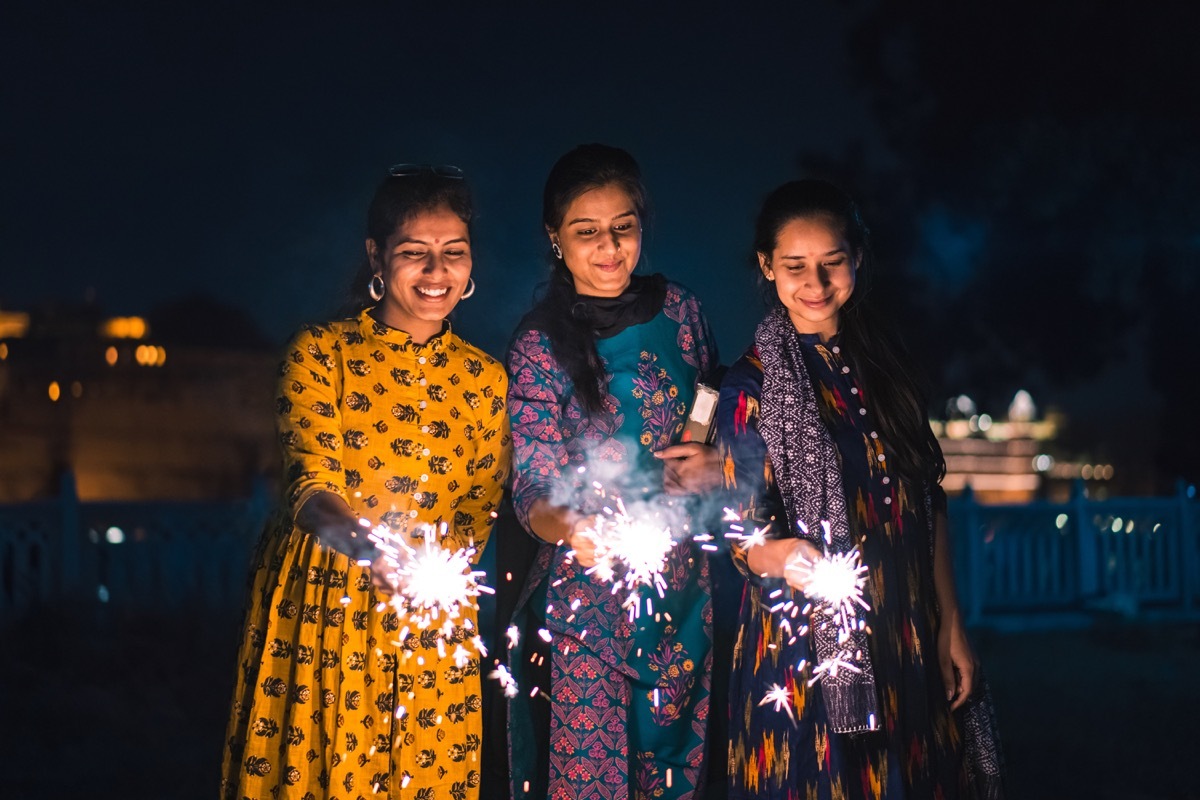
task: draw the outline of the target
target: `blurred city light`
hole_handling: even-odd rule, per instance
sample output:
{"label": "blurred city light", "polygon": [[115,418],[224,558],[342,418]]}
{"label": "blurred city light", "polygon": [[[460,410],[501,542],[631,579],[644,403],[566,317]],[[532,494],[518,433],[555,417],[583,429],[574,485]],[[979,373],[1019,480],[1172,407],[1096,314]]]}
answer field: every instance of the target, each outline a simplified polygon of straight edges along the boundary
{"label": "blurred city light", "polygon": [[100,335],[105,338],[126,339],[143,339],[149,332],[149,328],[144,318],[133,316],[135,317],[114,317],[103,322],[100,327]]}

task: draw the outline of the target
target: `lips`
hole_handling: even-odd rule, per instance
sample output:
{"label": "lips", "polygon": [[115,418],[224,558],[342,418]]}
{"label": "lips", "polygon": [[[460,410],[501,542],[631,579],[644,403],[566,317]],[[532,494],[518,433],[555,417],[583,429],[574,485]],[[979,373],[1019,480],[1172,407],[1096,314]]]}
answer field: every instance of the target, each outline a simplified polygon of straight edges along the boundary
{"label": "lips", "polygon": [[800,297],[800,302],[807,307],[815,310],[824,308],[830,303],[832,298],[823,298],[816,300],[807,300]]}

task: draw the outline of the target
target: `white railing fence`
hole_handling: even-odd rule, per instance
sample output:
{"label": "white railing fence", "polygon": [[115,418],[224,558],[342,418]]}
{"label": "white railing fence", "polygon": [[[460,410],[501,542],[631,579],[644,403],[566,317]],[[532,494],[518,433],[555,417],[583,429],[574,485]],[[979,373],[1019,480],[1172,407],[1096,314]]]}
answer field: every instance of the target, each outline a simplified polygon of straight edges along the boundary
{"label": "white railing fence", "polygon": [[[1085,620],[1096,613],[1200,618],[1200,506],[1182,485],[1176,497],[1089,500],[1079,486],[1069,502],[995,506],[976,504],[969,490],[948,504],[960,594],[969,625],[1052,625]],[[188,610],[222,616],[242,608],[251,551],[272,507],[265,486],[245,500],[222,502],[83,503],[78,500],[71,477],[65,477],[57,500],[0,506],[0,623],[42,606],[68,603],[117,611]]]}

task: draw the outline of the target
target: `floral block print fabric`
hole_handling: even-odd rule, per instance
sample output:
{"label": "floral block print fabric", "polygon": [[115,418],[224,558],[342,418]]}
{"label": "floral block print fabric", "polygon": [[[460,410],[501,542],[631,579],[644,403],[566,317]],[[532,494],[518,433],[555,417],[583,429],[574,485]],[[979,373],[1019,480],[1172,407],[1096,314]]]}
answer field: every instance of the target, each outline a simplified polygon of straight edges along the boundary
{"label": "floral block print fabric", "polygon": [[[528,633],[509,658],[520,683],[529,657],[550,659],[550,687],[524,688],[509,708],[513,797],[592,798],[691,798],[700,780],[707,720],[712,618],[707,561],[690,538],[672,548],[664,575],[668,585],[663,596],[642,588],[636,616],[622,606],[627,592],[612,593],[611,585],[585,573],[562,546],[544,545],[529,577],[515,619]],[[715,346],[697,300],[685,288],[669,282],[661,314],[597,343],[607,371],[606,414],[585,414],[564,371],[557,364],[545,334],[535,330],[518,331],[508,354],[510,411],[514,441],[514,507],[525,525],[533,502],[546,496],[593,514],[601,505],[590,485],[597,479],[629,501],[642,501],[687,519],[687,510],[660,495],[663,467],[650,453],[678,439],[698,380],[716,367]],[[537,775],[532,749],[539,745],[528,705],[550,702],[549,776]],[[543,624],[549,652],[542,656],[529,644]]]}
{"label": "floral block print fabric", "polygon": [[[870,572],[866,592],[871,652],[884,720],[881,731],[842,735],[829,729],[819,683],[809,686],[814,666],[807,636],[796,636],[769,607],[791,597],[802,608],[807,601],[781,581],[750,574],[743,553],[735,550],[734,559],[747,578],[730,690],[729,797],[778,800],[945,799],[964,796],[960,735],[946,701],[937,659],[938,616],[932,569],[930,527],[922,499],[925,487],[909,487],[888,469],[886,444],[877,434],[870,402],[836,337],[822,344],[816,336],[803,336],[805,362],[817,395],[821,415],[839,451],[850,522]],[[792,536],[758,424],[763,372],[753,348],[730,368],[722,385],[718,413],[718,439],[730,504],[755,526],[767,526],[772,537]],[[791,700],[791,715],[762,700],[774,686],[785,688]]]}
{"label": "floral block print fabric", "polygon": [[377,323],[364,312],[359,318],[305,328],[289,344],[281,368],[277,400],[278,426],[285,464],[285,495],[281,510],[260,543],[254,563],[238,680],[223,767],[223,798],[263,800],[376,797],[464,800],[478,796],[481,698],[479,657],[457,664],[452,652],[477,634],[475,611],[467,611],[449,636],[418,627],[386,605],[381,611],[367,571],[293,524],[295,510],[318,490],[340,494],[360,517],[404,533],[423,523],[446,524],[444,546],[485,545],[507,473],[510,446],[506,408],[506,375],[497,362],[447,330],[422,346],[406,334]]}

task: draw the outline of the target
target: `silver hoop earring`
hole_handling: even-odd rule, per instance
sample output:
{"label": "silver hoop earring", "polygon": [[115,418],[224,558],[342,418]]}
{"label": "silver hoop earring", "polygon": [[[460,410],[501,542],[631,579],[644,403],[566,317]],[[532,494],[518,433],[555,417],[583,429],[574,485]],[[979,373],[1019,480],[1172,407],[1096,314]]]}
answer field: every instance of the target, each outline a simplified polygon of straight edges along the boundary
{"label": "silver hoop earring", "polygon": [[475,283],[473,278],[469,278],[469,287],[460,297],[460,299],[468,299],[474,294],[476,287]]}
{"label": "silver hoop earring", "polygon": [[369,294],[374,301],[378,302],[383,299],[385,292],[385,285],[381,275],[375,273],[370,280],[368,286],[368,290]]}
{"label": "silver hoop earring", "polygon": [[552,251],[554,255],[557,259],[562,260],[563,254],[560,245],[556,242],[552,242]]}

